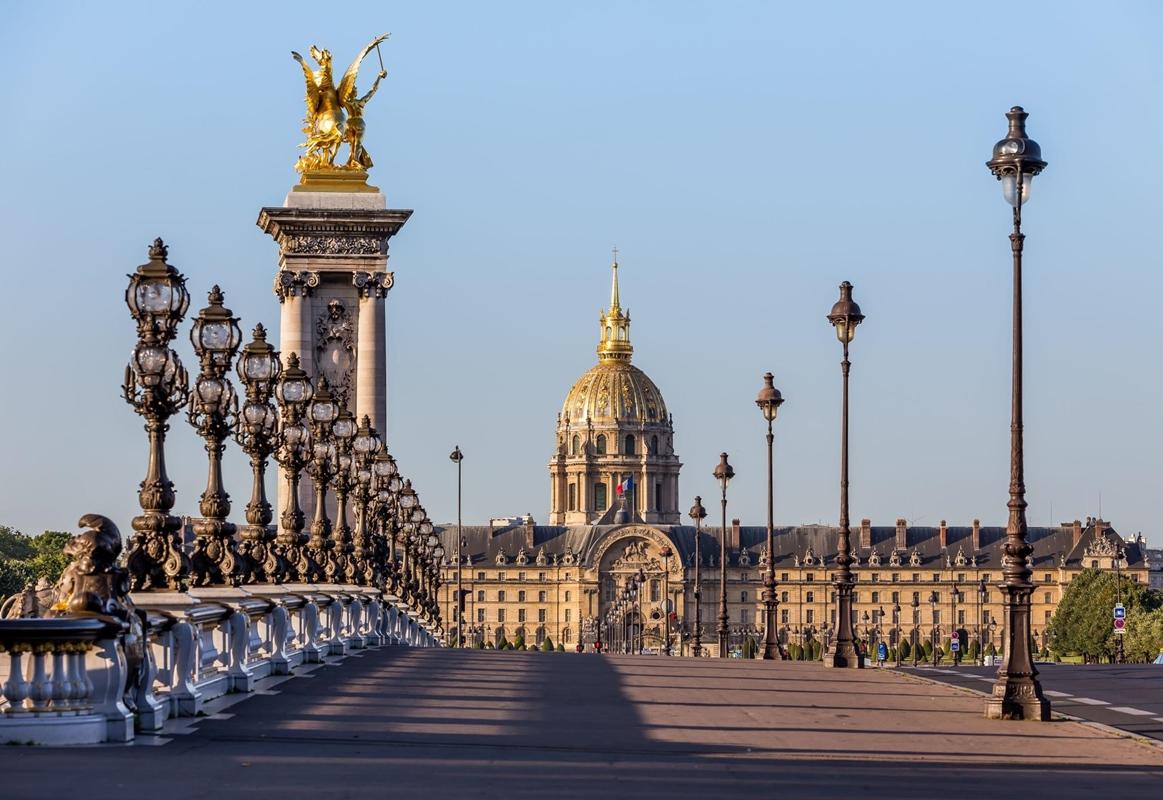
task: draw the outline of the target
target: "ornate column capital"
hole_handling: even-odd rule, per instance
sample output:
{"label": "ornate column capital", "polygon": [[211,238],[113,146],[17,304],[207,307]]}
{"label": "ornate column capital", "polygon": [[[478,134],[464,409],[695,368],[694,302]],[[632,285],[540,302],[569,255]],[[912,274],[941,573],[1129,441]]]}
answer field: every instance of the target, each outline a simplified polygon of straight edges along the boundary
{"label": "ornate column capital", "polygon": [[304,297],[311,296],[314,290],[320,283],[319,273],[315,271],[298,271],[282,270],[277,273],[274,284],[274,291],[280,302],[284,302],[287,297]]}
{"label": "ornate column capital", "polygon": [[383,299],[394,284],[394,275],[390,272],[373,272],[355,271],[352,275],[352,283],[356,288],[361,299]]}

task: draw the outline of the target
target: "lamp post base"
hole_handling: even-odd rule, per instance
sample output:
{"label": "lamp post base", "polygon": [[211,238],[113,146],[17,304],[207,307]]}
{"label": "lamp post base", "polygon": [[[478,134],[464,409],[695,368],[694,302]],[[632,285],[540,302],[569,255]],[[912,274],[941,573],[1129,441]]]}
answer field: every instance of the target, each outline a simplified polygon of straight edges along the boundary
{"label": "lamp post base", "polygon": [[828,653],[824,659],[824,667],[829,668],[850,668],[859,669],[864,667],[863,662],[860,658],[853,643],[849,642],[837,642],[832,652]]}
{"label": "lamp post base", "polygon": [[1039,721],[1050,721],[1050,703],[1042,694],[1039,684],[1030,677],[1006,676],[1005,678],[999,677],[999,682],[993,686],[993,694],[986,704],[985,717],[989,719]]}
{"label": "lamp post base", "polygon": [[762,651],[762,659],[778,661],[786,660],[778,642],[778,630],[776,622],[777,616],[777,609],[773,591],[765,600],[765,627]]}

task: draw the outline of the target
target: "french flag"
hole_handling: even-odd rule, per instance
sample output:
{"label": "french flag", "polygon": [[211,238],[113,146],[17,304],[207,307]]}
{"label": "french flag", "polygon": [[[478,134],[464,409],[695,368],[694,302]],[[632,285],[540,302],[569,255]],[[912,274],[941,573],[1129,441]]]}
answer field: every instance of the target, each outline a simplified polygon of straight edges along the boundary
{"label": "french flag", "polygon": [[616,490],[617,495],[622,495],[628,492],[634,488],[633,476],[627,476],[622,482],[617,485]]}

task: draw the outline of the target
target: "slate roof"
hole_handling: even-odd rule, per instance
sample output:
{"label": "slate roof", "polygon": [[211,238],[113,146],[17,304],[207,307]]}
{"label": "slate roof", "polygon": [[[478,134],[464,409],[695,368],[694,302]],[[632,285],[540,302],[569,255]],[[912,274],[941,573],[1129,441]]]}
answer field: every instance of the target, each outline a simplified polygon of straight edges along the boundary
{"label": "slate roof", "polygon": [[[496,565],[499,552],[510,565],[524,547],[531,567],[542,550],[550,564],[570,552],[588,567],[601,539],[625,525],[532,526],[532,547],[528,547],[527,526],[519,523],[502,528],[476,525],[463,527],[464,553],[474,565]],[[900,569],[945,569],[960,553],[978,567],[1001,568],[1005,529],[1001,527],[980,527],[978,549],[972,549],[972,527],[946,527],[946,547],[941,547],[939,527],[908,527],[905,549],[900,551]],[[1073,542],[1073,526],[1031,527],[1027,536],[1033,547],[1033,568],[1081,567],[1088,558],[1087,549],[1095,542],[1097,525],[1088,519],[1077,543]],[[775,528],[776,568],[795,568],[797,556],[802,560],[810,547],[814,557],[834,566],[838,541],[838,527],[817,525]],[[874,551],[880,558],[880,568],[887,569],[896,546],[896,527],[871,526],[871,548],[860,548],[860,526],[851,530],[851,544],[863,568]],[[747,549],[752,565],[758,565],[766,539],[766,528],[761,526],[741,526],[739,532],[740,546],[728,552],[729,565],[738,565],[741,551]],[[670,538],[684,564],[693,564],[695,529],[691,526],[649,525]],[[1138,538],[1126,542],[1114,529],[1104,525],[1106,536],[1116,544],[1122,545],[1128,567],[1144,567],[1145,544]],[[700,544],[704,565],[716,564],[720,552],[718,527],[704,527]],[[450,560],[456,551],[456,525],[436,526]],[[914,550],[919,557],[919,564],[909,563]]]}

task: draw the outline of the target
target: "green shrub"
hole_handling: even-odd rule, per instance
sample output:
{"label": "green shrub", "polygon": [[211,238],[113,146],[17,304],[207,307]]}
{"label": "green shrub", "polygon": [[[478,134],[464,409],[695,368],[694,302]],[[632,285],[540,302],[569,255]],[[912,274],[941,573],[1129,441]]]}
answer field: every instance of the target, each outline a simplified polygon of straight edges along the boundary
{"label": "green shrub", "polygon": [[507,650],[512,648],[512,646],[507,639],[507,637],[502,636],[501,640],[497,644],[497,650]]}
{"label": "green shrub", "polygon": [[557,646],[556,647],[556,651],[559,652],[565,652],[565,649],[564,644],[559,642]]}
{"label": "green shrub", "polygon": [[518,650],[523,650],[525,647],[525,640],[523,634],[517,636],[513,643],[513,647]]}
{"label": "green shrub", "polygon": [[888,651],[887,660],[894,663],[897,661],[897,649],[895,646],[889,648]]}
{"label": "green shrub", "polygon": [[923,660],[931,660],[933,655],[933,646],[930,640],[926,639],[919,645],[923,656]]}
{"label": "green shrub", "polygon": [[979,641],[973,639],[969,644],[967,650],[967,656],[972,660],[976,660],[981,654]]}
{"label": "green shrub", "polygon": [[482,640],[477,640],[475,647],[477,649],[485,649],[486,645],[484,641]]}
{"label": "green shrub", "polygon": [[804,651],[802,646],[797,643],[792,643],[788,645],[788,651],[789,659],[795,661],[803,660],[804,656]]}
{"label": "green shrub", "polygon": [[817,661],[821,659],[823,652],[822,644],[819,640],[813,639],[808,641],[807,649],[808,651],[807,656],[808,660]]}
{"label": "green shrub", "polygon": [[542,652],[551,652],[555,649],[549,637],[547,637],[543,640],[540,648]]}
{"label": "green shrub", "polygon": [[742,649],[742,654],[743,658],[752,659],[756,657],[759,649],[758,644],[754,638],[748,636],[745,640]]}
{"label": "green shrub", "polygon": [[905,661],[911,659],[912,652],[910,644],[908,640],[902,640],[899,645],[900,660]]}

